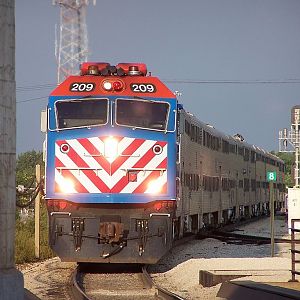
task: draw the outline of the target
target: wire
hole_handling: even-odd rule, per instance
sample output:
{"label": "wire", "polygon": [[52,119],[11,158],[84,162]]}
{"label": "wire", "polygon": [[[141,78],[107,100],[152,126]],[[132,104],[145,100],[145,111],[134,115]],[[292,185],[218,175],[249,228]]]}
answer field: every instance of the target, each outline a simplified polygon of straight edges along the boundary
{"label": "wire", "polygon": [[49,97],[47,96],[42,96],[44,97],[29,98],[31,99],[22,100],[15,102],[17,103],[21,103],[34,101],[43,99],[47,99]]}
{"label": "wire", "polygon": [[298,84],[300,83],[300,79],[296,79],[276,80],[190,80],[164,79],[166,80],[161,79],[166,83],[189,84]]}
{"label": "wire", "polygon": [[[162,79],[165,83],[186,84],[298,84],[300,83],[300,79],[298,78],[291,78],[293,79],[273,80],[268,80],[270,79],[264,80],[190,80],[170,79]],[[21,86],[16,88],[17,92],[34,91],[38,91],[44,89],[51,89],[58,85],[52,84],[41,84],[43,85]],[[48,96],[45,96],[41,97],[31,98],[27,99],[18,101],[15,103],[24,103],[48,98]]]}
{"label": "wire", "polygon": [[54,84],[42,84],[40,85],[24,86],[18,86],[16,87],[16,91],[19,92],[32,91],[46,89],[51,89],[55,87],[56,86],[58,85]]}

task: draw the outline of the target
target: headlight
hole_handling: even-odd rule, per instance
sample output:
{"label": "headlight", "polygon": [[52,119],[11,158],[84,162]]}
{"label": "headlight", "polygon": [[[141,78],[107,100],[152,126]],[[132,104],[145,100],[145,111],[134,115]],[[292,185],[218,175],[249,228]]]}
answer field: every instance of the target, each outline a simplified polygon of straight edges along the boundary
{"label": "headlight", "polygon": [[147,189],[145,193],[156,194],[157,194],[161,193],[163,186],[165,182],[161,176],[160,177],[156,179],[149,182],[148,185]]}
{"label": "headlight", "polygon": [[59,183],[61,192],[64,193],[76,193],[74,182],[70,179],[69,178],[65,178],[64,180]]}
{"label": "headlight", "polygon": [[105,150],[105,156],[108,160],[110,162],[114,161],[115,159],[118,155],[118,141],[112,137],[108,137],[104,142]]}

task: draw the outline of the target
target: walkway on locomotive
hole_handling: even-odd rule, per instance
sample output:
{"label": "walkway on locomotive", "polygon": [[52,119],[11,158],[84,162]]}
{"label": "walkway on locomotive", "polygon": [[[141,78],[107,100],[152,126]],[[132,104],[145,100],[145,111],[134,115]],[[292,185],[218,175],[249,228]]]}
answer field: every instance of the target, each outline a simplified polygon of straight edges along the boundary
{"label": "walkway on locomotive", "polygon": [[175,200],[176,152],[176,98],[161,98],[114,96],[93,95],[88,97],[72,96],[50,96],[49,101],[47,148],[46,198],[61,199],[79,203],[144,203],[159,200]]}

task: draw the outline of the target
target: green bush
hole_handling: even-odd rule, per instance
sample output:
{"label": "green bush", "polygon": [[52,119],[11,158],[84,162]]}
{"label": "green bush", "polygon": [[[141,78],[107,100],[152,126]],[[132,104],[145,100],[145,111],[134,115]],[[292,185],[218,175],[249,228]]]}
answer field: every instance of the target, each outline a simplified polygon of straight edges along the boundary
{"label": "green bush", "polygon": [[[35,228],[34,221],[34,217],[30,217],[24,222],[20,221],[20,218],[16,218],[16,225],[15,248],[15,262],[18,264],[32,262],[39,260],[35,258],[35,248],[34,241],[35,243],[34,232]],[[48,244],[48,230],[47,211],[43,200],[40,207],[40,259],[46,259],[54,256]]]}

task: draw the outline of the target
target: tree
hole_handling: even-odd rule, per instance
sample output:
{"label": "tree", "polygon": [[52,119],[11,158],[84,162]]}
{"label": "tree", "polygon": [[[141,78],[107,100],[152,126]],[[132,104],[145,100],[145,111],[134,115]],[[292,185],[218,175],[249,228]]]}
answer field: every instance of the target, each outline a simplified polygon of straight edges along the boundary
{"label": "tree", "polygon": [[36,164],[40,164],[42,168],[42,174],[44,174],[44,165],[42,160],[43,156],[41,151],[32,150],[24,153],[22,153],[18,156],[16,166],[16,185],[22,185],[26,188],[24,192],[17,192],[17,207],[25,207],[31,204],[34,200],[35,194],[38,192],[35,190],[36,186],[36,180],[35,176],[36,170]]}
{"label": "tree", "polygon": [[284,161],[285,165],[285,178],[284,182],[287,187],[291,187],[294,185],[293,172],[294,165],[295,161],[295,157],[293,153],[282,152],[278,152],[274,154]]}
{"label": "tree", "polygon": [[35,181],[35,169],[37,164],[40,164],[42,167],[42,174],[44,173],[44,169],[43,156],[41,151],[37,151],[33,150],[32,151],[28,151],[20,154],[17,159],[16,170],[16,184],[19,185],[23,185],[26,187],[30,187]]}

